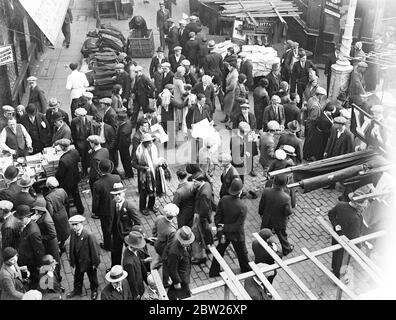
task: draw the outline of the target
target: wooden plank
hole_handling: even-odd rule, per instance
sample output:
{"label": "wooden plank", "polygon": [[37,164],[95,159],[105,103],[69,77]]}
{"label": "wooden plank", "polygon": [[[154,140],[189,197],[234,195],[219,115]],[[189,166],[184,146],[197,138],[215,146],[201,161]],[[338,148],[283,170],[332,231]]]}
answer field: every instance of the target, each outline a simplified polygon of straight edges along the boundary
{"label": "wooden plank", "polygon": [[385,195],[388,195],[392,193],[392,191],[385,191],[381,192],[375,192],[359,196],[351,198],[356,201],[367,199],[373,198]]}
{"label": "wooden plank", "polygon": [[380,285],[384,284],[382,280],[378,274],[376,273],[361,259],[335,231],[334,231],[332,226],[323,219],[323,217],[317,217],[318,220],[324,229],[328,231],[332,237],[336,240],[351,257],[355,259],[358,264],[367,272],[374,281]]}
{"label": "wooden plank", "polygon": [[285,264],[282,260],[269,246],[259,235],[258,233],[253,233],[253,235],[257,240],[262,247],[268,252],[275,261],[292,279],[300,288],[304,293],[306,296],[312,300],[317,300],[316,296],[312,293],[309,289],[298,277],[290,268],[287,264]]}
{"label": "wooden plank", "polygon": [[163,285],[162,281],[158,272],[158,270],[154,269],[150,271],[153,276],[154,280],[156,284],[157,289],[158,289],[161,300],[169,300],[168,297],[167,293]]}
{"label": "wooden plank", "polygon": [[324,273],[342,290],[351,298],[353,299],[357,299],[357,295],[356,295],[339,279],[322,264],[307,248],[301,248],[302,252],[323,272]]}
{"label": "wooden plank", "polygon": [[221,272],[220,275],[223,279],[226,285],[226,289],[227,288],[233,293],[237,300],[244,300],[243,297],[236,287],[234,283],[225,272]]}
{"label": "wooden plank", "polygon": [[[255,26],[258,26],[258,24],[254,17],[253,18],[249,12],[247,12],[247,14]],[[238,0],[238,1],[243,9],[244,7],[245,9],[244,5],[243,5],[241,0]]]}
{"label": "wooden plank", "polygon": [[220,254],[215,247],[216,246],[210,246],[210,250],[216,260],[218,261],[220,265],[227,274],[229,278],[233,281],[237,289],[245,300],[251,300],[251,298],[239,281],[233,272],[224,259]]}
{"label": "wooden plank", "polygon": [[268,280],[265,275],[261,272],[256,263],[253,262],[249,262],[249,264],[253,271],[261,281],[271,294],[274,299],[277,300],[282,300],[281,296],[278,293],[272,285]]}

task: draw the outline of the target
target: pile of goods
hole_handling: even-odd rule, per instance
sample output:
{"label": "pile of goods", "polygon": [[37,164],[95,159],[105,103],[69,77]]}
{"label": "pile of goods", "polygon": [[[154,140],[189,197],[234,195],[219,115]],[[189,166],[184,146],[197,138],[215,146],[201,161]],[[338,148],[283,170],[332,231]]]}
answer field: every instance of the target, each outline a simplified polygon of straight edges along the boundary
{"label": "pile of goods", "polygon": [[276,63],[280,63],[280,59],[277,55],[277,51],[271,47],[260,46],[256,45],[242,45],[242,52],[247,52],[247,59],[251,59],[253,66],[253,77],[257,77],[266,76],[271,70],[272,64]]}
{"label": "pile of goods", "polygon": [[227,49],[230,47],[233,47],[236,54],[240,53],[240,49],[239,45],[234,43],[229,40],[226,40],[226,41],[218,43],[216,43],[214,50],[213,48],[213,52],[215,52],[221,54],[223,58],[225,57],[227,53]]}

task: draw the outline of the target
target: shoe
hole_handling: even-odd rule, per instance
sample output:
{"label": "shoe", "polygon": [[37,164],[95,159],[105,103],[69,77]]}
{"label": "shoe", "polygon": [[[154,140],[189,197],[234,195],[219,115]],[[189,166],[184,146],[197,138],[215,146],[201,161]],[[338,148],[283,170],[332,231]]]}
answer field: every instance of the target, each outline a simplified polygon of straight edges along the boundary
{"label": "shoe", "polygon": [[154,213],[157,213],[159,211],[157,206],[156,207],[155,205],[151,208],[148,209]]}
{"label": "shoe", "polygon": [[73,298],[77,296],[81,296],[82,294],[82,292],[77,292],[73,290],[74,291],[72,291],[66,295],[66,298],[69,299]]}
{"label": "shoe", "polygon": [[110,250],[106,248],[105,249],[104,243],[100,243],[101,250],[102,249],[106,251],[112,251]]}
{"label": "shoe", "polygon": [[250,176],[255,177],[258,175],[252,170],[250,173]]}
{"label": "shoe", "polygon": [[192,258],[194,259],[191,259],[191,263],[197,265],[198,265],[202,264],[206,262],[207,258],[196,259]]}
{"label": "shoe", "polygon": [[151,215],[150,214],[149,210],[145,209],[144,209],[140,211],[142,212],[141,213],[145,216]]}
{"label": "shoe", "polygon": [[65,288],[62,286],[60,286],[60,290],[62,291],[63,294],[65,292]]}
{"label": "shoe", "polygon": [[257,199],[258,196],[257,195],[255,192],[250,190],[249,193],[251,195],[252,199]]}
{"label": "shoe", "polygon": [[92,214],[91,218],[96,219],[100,219],[100,217],[94,214]]}
{"label": "shoe", "polygon": [[242,192],[240,198],[243,199],[241,198],[246,197],[247,193],[246,195],[246,192]]}
{"label": "shoe", "polygon": [[97,291],[93,291],[91,294],[91,300],[97,300],[98,294],[98,292]]}
{"label": "shoe", "polygon": [[289,250],[284,252],[283,255],[284,256],[286,256],[291,253],[294,249],[294,245],[290,245],[290,249]]}

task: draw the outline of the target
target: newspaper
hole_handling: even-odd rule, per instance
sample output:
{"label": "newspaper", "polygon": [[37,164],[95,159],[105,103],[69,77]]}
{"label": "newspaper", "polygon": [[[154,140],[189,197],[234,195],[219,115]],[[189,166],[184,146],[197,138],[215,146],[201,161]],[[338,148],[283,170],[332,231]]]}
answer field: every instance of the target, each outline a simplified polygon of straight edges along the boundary
{"label": "newspaper", "polygon": [[169,139],[167,134],[165,132],[162,126],[158,123],[151,126],[151,134],[157,138],[160,142],[161,144],[167,142],[168,142]]}
{"label": "newspaper", "polygon": [[210,123],[207,118],[206,118],[195,124],[192,124],[192,128],[191,135],[193,138],[205,138],[209,136],[214,135],[216,134],[216,130],[214,128]]}

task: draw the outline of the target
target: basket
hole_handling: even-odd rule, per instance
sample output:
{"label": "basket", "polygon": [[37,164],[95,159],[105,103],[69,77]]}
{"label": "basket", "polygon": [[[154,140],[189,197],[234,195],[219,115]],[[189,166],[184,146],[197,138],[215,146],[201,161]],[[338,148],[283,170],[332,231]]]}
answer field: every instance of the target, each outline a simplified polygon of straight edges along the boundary
{"label": "basket", "polygon": [[152,29],[148,29],[147,34],[148,32],[148,37],[141,38],[133,37],[134,33],[134,29],[131,35],[128,39],[128,51],[129,55],[133,58],[152,58],[155,49],[154,44],[153,32]]}

